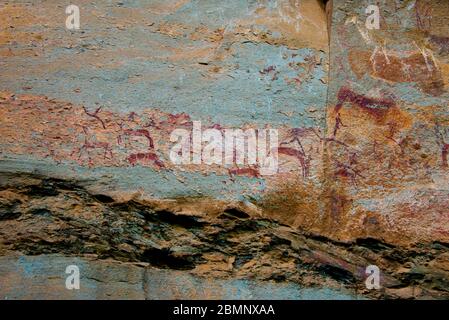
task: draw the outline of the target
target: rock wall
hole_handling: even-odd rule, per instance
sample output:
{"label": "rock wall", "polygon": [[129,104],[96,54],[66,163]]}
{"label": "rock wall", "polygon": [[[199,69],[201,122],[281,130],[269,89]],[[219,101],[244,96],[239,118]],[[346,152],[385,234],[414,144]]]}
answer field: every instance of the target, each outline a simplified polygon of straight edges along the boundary
{"label": "rock wall", "polygon": [[[244,292],[235,298],[269,297],[268,291],[278,296],[337,298],[447,298],[449,294],[448,123],[448,1],[382,1],[379,5],[380,28],[368,29],[370,1],[358,0],[163,1],[153,0],[101,4],[80,0],[81,28],[70,32],[65,25],[65,2],[7,2],[0,7],[0,256],[0,298],[207,298],[234,297],[219,291]],[[278,143],[267,147],[267,152],[279,156],[275,174],[265,176],[258,165],[193,162],[180,165],[172,161],[173,142],[169,136],[176,130],[195,132],[199,121],[203,132],[211,129],[224,135],[229,130],[278,130]],[[66,291],[62,277],[66,263],[86,266],[82,278],[88,289],[77,292]],[[365,267],[375,264],[381,269],[381,290],[366,290]],[[159,283],[155,291],[148,290],[146,283]],[[184,289],[200,286],[199,292]],[[176,275],[182,281],[167,281]]]}
{"label": "rock wall", "polygon": [[366,10],[370,1],[334,1],[331,37],[331,65],[327,119],[328,136],[331,140],[328,144],[327,172],[329,181],[329,224],[334,226],[335,233],[343,238],[366,237],[382,238],[391,243],[429,242],[435,240],[447,242],[449,238],[447,147],[449,86],[448,77],[449,58],[447,49],[449,26],[446,18],[449,8],[448,1],[384,1],[380,6],[380,29],[366,29]]}

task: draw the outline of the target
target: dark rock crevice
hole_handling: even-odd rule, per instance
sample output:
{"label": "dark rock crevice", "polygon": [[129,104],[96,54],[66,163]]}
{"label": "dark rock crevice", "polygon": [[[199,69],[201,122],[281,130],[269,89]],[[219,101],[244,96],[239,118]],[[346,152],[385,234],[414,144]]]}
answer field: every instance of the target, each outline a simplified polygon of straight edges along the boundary
{"label": "dark rock crevice", "polygon": [[[373,297],[395,297],[395,290],[411,287],[419,287],[421,296],[444,297],[448,295],[447,288],[448,271],[444,269],[444,256],[447,251],[447,243],[417,244],[408,248],[398,247],[373,238],[358,239],[351,243],[340,242],[318,235],[309,235],[280,224],[273,220],[252,217],[239,209],[224,209],[222,214],[197,216],[168,210],[134,200],[119,203],[111,197],[91,194],[83,187],[57,180],[45,179],[34,192],[30,192],[32,186],[7,186],[9,199],[3,199],[1,216],[9,218],[0,220],[0,252],[19,252],[26,255],[59,254],[70,256],[96,255],[100,259],[113,259],[124,262],[145,263],[157,268],[187,271],[202,276],[251,278],[297,283],[303,286],[318,286],[345,287]],[[370,264],[377,264],[383,273],[384,290],[375,292],[364,289],[365,269]]]}

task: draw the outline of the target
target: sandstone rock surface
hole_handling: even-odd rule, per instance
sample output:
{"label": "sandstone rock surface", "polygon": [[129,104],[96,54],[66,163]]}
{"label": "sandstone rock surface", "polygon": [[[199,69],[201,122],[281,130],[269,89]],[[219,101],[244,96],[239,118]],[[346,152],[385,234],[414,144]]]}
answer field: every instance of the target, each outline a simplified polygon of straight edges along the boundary
{"label": "sandstone rock surface", "polygon": [[[11,1],[0,6],[0,297],[7,299],[64,298],[124,298],[147,299],[178,298],[269,298],[317,298],[449,298],[449,176],[447,155],[449,150],[449,49],[448,1],[383,1],[380,6],[380,29],[366,28],[368,0],[288,0],[126,1],[102,4],[80,0],[81,30],[70,31],[65,28],[65,1],[30,3]],[[198,120],[204,129],[277,129],[280,135],[277,150],[280,164],[275,175],[262,175],[257,165],[175,164],[170,160],[170,134],[177,129],[192,130]],[[70,263],[83,265],[82,280],[87,290],[74,292],[64,289],[64,269]],[[376,264],[381,270],[381,290],[367,290],[365,268]]]}

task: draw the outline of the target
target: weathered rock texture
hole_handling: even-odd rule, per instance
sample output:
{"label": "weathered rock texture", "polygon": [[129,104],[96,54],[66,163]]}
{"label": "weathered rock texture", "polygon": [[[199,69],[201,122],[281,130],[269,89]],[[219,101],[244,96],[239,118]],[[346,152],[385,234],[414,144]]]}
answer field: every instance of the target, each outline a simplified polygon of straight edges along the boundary
{"label": "weathered rock texture", "polygon": [[[101,4],[80,0],[81,31],[65,30],[65,2],[7,2],[0,7],[0,279],[1,298],[270,298],[317,298],[449,298],[449,186],[448,181],[449,115],[447,110],[449,65],[448,1],[384,1],[379,5],[381,16],[380,30],[368,30],[365,25],[367,1],[243,1],[156,1]],[[170,161],[170,133],[176,129],[192,129],[193,121],[201,121],[203,128],[274,128],[279,130],[279,171],[272,176],[262,176],[257,166],[175,165]],[[84,289],[74,293],[64,288],[64,269],[69,264],[81,265]],[[365,267],[374,264],[380,267],[382,290],[365,289]]]}
{"label": "weathered rock texture", "polygon": [[368,30],[365,26],[364,11],[369,1],[335,1],[331,37],[331,67],[328,107],[328,136],[333,140],[328,143],[327,173],[329,181],[329,203],[330,225],[335,224],[334,234],[346,239],[370,236],[383,239],[391,243],[403,244],[436,240],[449,242],[449,215],[448,206],[449,176],[447,159],[448,145],[449,57],[444,45],[449,41],[449,25],[446,18],[449,11],[449,3],[445,1],[386,1],[381,7],[380,30]]}

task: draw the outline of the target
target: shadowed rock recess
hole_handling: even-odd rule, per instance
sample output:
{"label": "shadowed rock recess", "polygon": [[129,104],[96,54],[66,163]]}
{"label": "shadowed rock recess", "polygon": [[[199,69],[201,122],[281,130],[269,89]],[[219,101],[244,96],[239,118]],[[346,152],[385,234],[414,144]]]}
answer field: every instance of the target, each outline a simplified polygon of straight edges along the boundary
{"label": "shadowed rock recess", "polygon": [[[47,2],[6,1],[0,7],[0,299],[449,299],[449,82],[449,2],[443,0],[381,1],[379,30],[367,28],[367,8],[373,1],[361,0],[239,0],[217,1],[165,0],[105,2],[78,1],[81,19],[80,30],[66,30],[65,0]],[[170,160],[170,134],[176,129],[193,130],[195,121],[200,121],[203,129],[277,129],[279,144],[270,150],[278,152],[278,171],[272,175],[263,175],[257,165],[175,164]],[[74,264],[80,268],[80,290],[66,290],[66,267]],[[380,289],[367,289],[366,267],[374,265],[380,269]]]}

